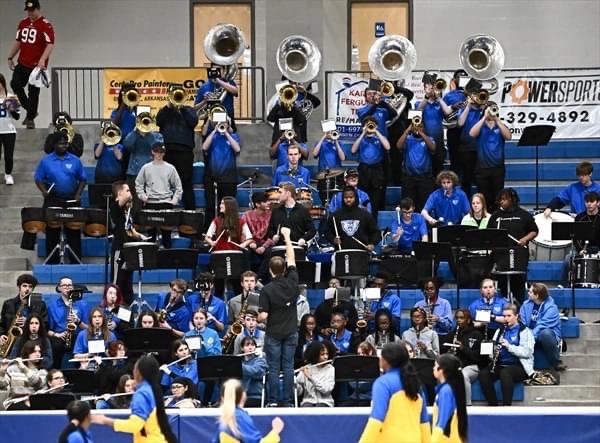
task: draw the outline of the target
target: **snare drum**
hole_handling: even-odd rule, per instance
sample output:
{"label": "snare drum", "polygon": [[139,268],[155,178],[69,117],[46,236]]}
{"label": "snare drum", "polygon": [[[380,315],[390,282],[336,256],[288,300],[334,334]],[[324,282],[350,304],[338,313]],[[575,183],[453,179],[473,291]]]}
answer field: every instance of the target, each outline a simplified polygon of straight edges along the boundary
{"label": "snare drum", "polygon": [[542,212],[534,216],[535,222],[539,229],[539,232],[536,238],[530,242],[529,246],[531,259],[539,261],[553,261],[551,260],[561,261],[565,258],[571,245],[571,241],[567,240],[552,240],[551,233],[552,221],[561,222],[573,222],[574,220],[570,215],[560,212],[552,212],[551,218],[546,218]]}
{"label": "snare drum", "polygon": [[92,237],[102,237],[106,235],[106,212],[101,209],[88,209],[87,218],[84,230],[85,235]]}
{"label": "snare drum", "polygon": [[21,209],[22,228],[24,232],[31,234],[35,234],[40,233],[45,231],[46,227],[46,221],[44,208],[25,207]]}
{"label": "snare drum", "polygon": [[579,257],[574,259],[574,286],[584,288],[600,288],[600,257],[594,257],[588,256],[586,257]]}
{"label": "snare drum", "polygon": [[[294,253],[295,257],[295,261],[306,261],[306,251],[303,247],[299,246],[293,246]],[[274,246],[271,251],[271,256],[276,256],[285,257],[286,246]]]}
{"label": "snare drum", "polygon": [[201,229],[203,224],[203,213],[191,210],[182,210],[180,213],[180,218],[178,230],[181,234],[190,235],[194,235],[198,233]]}
{"label": "snare drum", "polygon": [[335,277],[347,279],[358,279],[366,277],[369,272],[369,255],[365,250],[348,249],[336,251],[332,257],[332,273]]}
{"label": "snare drum", "polygon": [[280,188],[278,187],[270,187],[265,190],[265,195],[267,200],[270,204],[270,208],[273,209],[279,206],[280,206],[280,199],[279,201],[280,193]]}
{"label": "snare drum", "polygon": [[312,206],[309,210],[310,215],[312,219],[324,219],[326,216],[326,210],[324,207],[318,206]]}

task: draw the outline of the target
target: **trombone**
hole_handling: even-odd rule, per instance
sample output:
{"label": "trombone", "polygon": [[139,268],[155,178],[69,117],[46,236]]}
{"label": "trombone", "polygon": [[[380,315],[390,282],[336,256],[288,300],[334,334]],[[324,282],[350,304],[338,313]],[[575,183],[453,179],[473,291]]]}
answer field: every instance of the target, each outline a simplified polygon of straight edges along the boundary
{"label": "trombone", "polygon": [[122,134],[120,128],[112,122],[108,122],[102,126],[101,133],[101,140],[104,145],[111,146],[118,144],[122,138]]}
{"label": "trombone", "polygon": [[124,93],[122,98],[125,105],[131,108],[138,106],[140,99],[141,95],[137,89],[133,88],[131,88]]}
{"label": "trombone", "polygon": [[186,93],[184,88],[180,85],[171,85],[168,92],[168,99],[170,103],[176,107],[182,107],[185,103],[186,97]]}
{"label": "trombone", "polygon": [[155,120],[153,116],[148,112],[142,112],[137,116],[136,121],[136,130],[142,134],[146,134],[155,131]]}
{"label": "trombone", "polygon": [[380,85],[379,92],[382,96],[386,97],[390,97],[394,95],[394,86],[392,82],[383,80]]}
{"label": "trombone", "polygon": [[489,91],[485,90],[486,89],[482,89],[472,94],[471,96],[474,102],[481,106],[483,106],[488,102],[490,95]]}

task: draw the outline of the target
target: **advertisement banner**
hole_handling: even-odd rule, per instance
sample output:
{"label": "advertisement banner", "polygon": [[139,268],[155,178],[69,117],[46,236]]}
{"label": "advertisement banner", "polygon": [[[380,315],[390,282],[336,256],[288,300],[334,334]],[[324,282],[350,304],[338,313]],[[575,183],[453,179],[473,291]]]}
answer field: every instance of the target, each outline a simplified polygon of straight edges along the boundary
{"label": "advertisement banner", "polygon": [[[513,140],[518,140],[525,127],[534,125],[549,124],[557,127],[552,139],[591,138],[600,138],[600,68],[578,69],[505,70],[496,77],[498,81],[498,90],[489,98],[500,107],[500,117],[513,133]],[[364,105],[364,90],[368,83],[368,79],[345,73],[332,73],[330,77],[330,92],[328,114],[330,118],[335,118],[344,144],[351,146],[352,141],[360,131],[360,123],[356,117],[356,109]],[[415,93],[412,103],[413,107],[423,96],[422,77],[424,71],[414,71],[406,86]],[[437,74],[449,82],[452,72],[444,71]]]}
{"label": "advertisement banner", "polygon": [[111,113],[117,106],[117,99],[121,86],[126,83],[134,82],[141,95],[140,106],[150,106],[152,114],[156,115],[157,111],[168,103],[167,90],[169,85],[173,83],[182,84],[187,94],[186,104],[192,106],[198,89],[207,79],[207,68],[121,68],[119,69],[105,69],[103,83],[103,118],[110,118]]}

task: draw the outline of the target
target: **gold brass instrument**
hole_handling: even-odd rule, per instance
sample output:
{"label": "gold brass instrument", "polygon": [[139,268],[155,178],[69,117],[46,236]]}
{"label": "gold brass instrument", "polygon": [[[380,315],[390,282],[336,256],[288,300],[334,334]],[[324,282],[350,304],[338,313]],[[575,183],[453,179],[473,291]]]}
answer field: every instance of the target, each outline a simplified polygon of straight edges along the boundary
{"label": "gold brass instrument", "polygon": [[471,95],[471,97],[479,106],[483,106],[488,102],[490,95],[490,94],[487,90],[483,89],[482,89]]}
{"label": "gold brass instrument", "polygon": [[16,341],[23,333],[23,329],[17,325],[17,319],[23,316],[23,312],[27,305],[24,303],[22,303],[16,313],[14,319],[7,332],[8,341],[4,345],[0,347],[0,357],[5,358],[9,356],[12,349]]}
{"label": "gold brass instrument", "polygon": [[285,131],[284,132],[284,138],[288,141],[290,141],[294,139],[295,137],[295,133],[293,129],[289,129]]}
{"label": "gold brass instrument", "polygon": [[102,127],[101,132],[101,139],[104,144],[110,146],[115,145],[119,143],[122,137],[120,128],[112,122],[108,122]]}
{"label": "gold brass instrument", "polygon": [[180,107],[184,105],[186,100],[186,94],[185,90],[182,85],[170,85],[168,92],[168,99],[171,104],[177,107]]}
{"label": "gold brass instrument", "polygon": [[240,312],[237,319],[231,324],[227,333],[224,337],[222,341],[222,346],[224,353],[231,353],[233,350],[233,346],[236,338],[241,334],[243,330],[243,326],[239,319],[240,317],[244,317],[248,309],[249,303],[249,294],[248,294],[243,304],[242,304]]}
{"label": "gold brass instrument", "polygon": [[340,136],[339,132],[336,130],[334,130],[330,132],[330,139],[336,141],[334,140],[338,140]]}
{"label": "gold brass instrument", "polygon": [[494,117],[498,117],[499,115],[499,109],[498,105],[492,102],[488,102],[488,107],[490,116]]}
{"label": "gold brass instrument", "polygon": [[137,89],[133,88],[129,89],[127,92],[123,94],[123,103],[127,106],[131,108],[133,108],[139,105],[141,95]]}
{"label": "gold brass instrument", "polygon": [[286,84],[279,91],[279,99],[282,105],[289,109],[291,109],[296,101],[298,96],[298,92],[297,88],[290,84]]}
{"label": "gold brass instrument", "polygon": [[377,125],[375,122],[371,121],[369,121],[366,125],[365,127],[368,134],[374,134],[377,129]]}
{"label": "gold brass instrument", "polygon": [[137,116],[136,121],[136,130],[141,133],[149,133],[155,131],[155,118],[148,112],[142,112]]}
{"label": "gold brass instrument", "polygon": [[[67,320],[68,322],[66,326],[65,333],[63,340],[64,340],[66,349],[71,349],[73,342],[73,335],[77,328],[76,324]],[[69,296],[67,304],[68,304],[68,313],[67,318],[74,315],[73,306],[73,300],[71,296]]]}
{"label": "gold brass instrument", "polygon": [[422,117],[419,115],[414,115],[411,120],[411,124],[413,128],[414,132],[416,132],[419,130],[423,129]]}
{"label": "gold brass instrument", "polygon": [[222,104],[218,103],[213,105],[208,109],[208,118],[213,124],[215,120],[215,114],[221,113],[225,113],[226,114],[227,112],[225,108]]}
{"label": "gold brass instrument", "polygon": [[382,96],[389,97],[394,95],[394,84],[388,81],[382,81],[379,90],[379,92]]}
{"label": "gold brass instrument", "polygon": [[492,36],[480,34],[467,38],[462,44],[459,51],[459,60],[464,70],[472,77],[478,80],[488,80],[492,79],[498,75],[502,69],[505,61],[504,51],[498,40]]}
{"label": "gold brass instrument", "polygon": [[67,137],[68,143],[72,143],[75,133],[73,126],[67,123],[64,123],[56,128],[56,132],[60,132],[65,133]]}
{"label": "gold brass instrument", "polygon": [[442,78],[438,78],[434,83],[433,88],[437,96],[441,96],[443,92],[446,88],[447,86],[447,82]]}

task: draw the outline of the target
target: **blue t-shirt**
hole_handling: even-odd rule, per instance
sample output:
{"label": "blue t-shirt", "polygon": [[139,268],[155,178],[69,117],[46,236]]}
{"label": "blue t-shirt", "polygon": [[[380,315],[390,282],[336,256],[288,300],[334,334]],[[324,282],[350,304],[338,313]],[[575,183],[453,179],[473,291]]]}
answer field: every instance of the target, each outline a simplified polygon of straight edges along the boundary
{"label": "blue t-shirt", "polygon": [[295,175],[289,175],[289,170],[288,165],[282,165],[277,168],[273,177],[272,182],[272,186],[279,186],[283,182],[290,182],[295,185],[296,189],[300,188],[305,187],[310,184],[310,171],[302,166],[298,166],[297,170]]}
{"label": "blue t-shirt", "polygon": [[384,149],[381,142],[377,136],[372,136],[366,135],[362,140],[359,146],[358,158],[358,162],[370,165],[374,165],[379,163],[384,160]]}
{"label": "blue t-shirt", "polygon": [[[288,164],[288,148],[290,143],[286,140],[283,140],[278,146],[275,157],[273,157],[276,161],[276,168],[280,166],[284,166]],[[306,144],[299,142],[295,144],[298,144],[302,150],[306,150]],[[303,165],[303,160],[301,156],[299,160],[299,165]]]}
{"label": "blue t-shirt", "polygon": [[468,213],[470,209],[469,201],[464,191],[455,187],[450,195],[445,195],[443,188],[439,188],[430,195],[424,207],[433,218],[438,219],[443,218],[443,225],[454,224],[460,224],[464,215]]}
{"label": "blue t-shirt", "polygon": [[[460,141],[460,145],[459,150],[468,151],[475,151],[477,148],[477,143],[475,139],[468,134],[474,125],[482,118],[483,112],[481,109],[473,107],[473,105],[470,106],[469,113],[461,130]],[[466,110],[462,108],[459,113],[459,117]]]}
{"label": "blue t-shirt", "polygon": [[[93,443],[93,437],[90,431],[88,431],[76,429],[71,432],[67,437],[67,443]],[[85,439],[82,434],[82,433],[85,434]]]}
{"label": "blue t-shirt", "polygon": [[405,251],[412,251],[412,247],[413,241],[421,241],[421,237],[428,234],[426,222],[422,215],[414,213],[411,218],[411,222],[406,223],[402,217],[400,217],[400,224],[398,223],[397,218],[394,217],[391,228],[391,234],[394,234],[399,226],[403,229],[403,233],[396,244],[398,249]]}
{"label": "blue t-shirt", "polygon": [[[367,104],[357,110],[357,116],[362,122],[367,116],[371,116],[375,118],[377,122],[377,128],[380,133],[386,137],[388,136],[388,133],[386,123],[390,118],[390,114],[387,108],[382,106],[378,106],[373,104]],[[374,112],[370,113],[372,107],[375,107]]]}
{"label": "blue t-shirt", "polygon": [[[121,114],[119,125],[118,125],[121,131],[121,140],[123,140],[135,129],[136,123],[136,113],[133,111],[125,108]],[[118,112],[118,109],[114,109],[111,114],[111,120],[114,120]]]}
{"label": "blue t-shirt", "polygon": [[[211,177],[218,182],[223,183],[237,183],[236,162],[237,153],[232,149],[231,145],[226,136],[220,133],[216,133],[206,153],[207,165],[207,172],[209,171]],[[239,144],[241,139],[237,133],[230,133],[231,137]]]}
{"label": "blue t-shirt", "polygon": [[505,141],[501,133],[499,126],[495,123],[493,128],[491,128],[484,122],[477,140],[477,161],[476,168],[491,168],[504,166],[504,153]]}
{"label": "blue t-shirt", "polygon": [[80,182],[87,182],[85,171],[79,158],[72,154],[66,152],[64,157],[59,157],[54,151],[44,157],[39,163],[35,172],[34,179],[37,182],[43,182],[48,190],[53,183],[54,185],[49,195],[64,199],[69,199],[73,197],[78,187]]}
{"label": "blue t-shirt", "polygon": [[[204,95],[208,92],[214,92],[221,87],[215,82],[209,79],[200,87],[197,93],[195,100],[195,104],[199,103],[204,99]],[[227,112],[231,118],[234,114],[234,104],[233,95],[229,93],[226,93],[223,105]],[[226,82],[236,87],[236,83],[232,80]]]}
{"label": "blue t-shirt", "polygon": [[423,138],[409,134],[406,140],[404,154],[404,169],[405,175],[414,176],[431,175],[432,156]]}
{"label": "blue t-shirt", "polygon": [[318,166],[319,171],[336,168],[341,168],[342,164],[337,152],[336,142],[328,139],[324,139],[321,145],[318,157],[319,161]]}
{"label": "blue t-shirt", "polygon": [[[105,145],[99,158],[97,157],[97,162],[95,170],[95,183],[112,183],[117,180],[122,179],[122,170],[121,161],[116,158],[114,151],[117,150],[121,152],[124,150],[123,145],[119,144],[115,145]],[[94,150],[97,148],[98,144],[95,143]]]}

